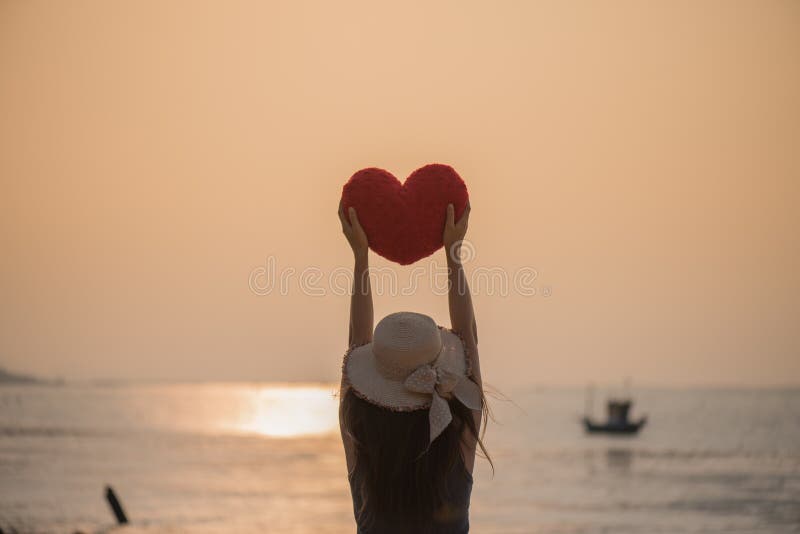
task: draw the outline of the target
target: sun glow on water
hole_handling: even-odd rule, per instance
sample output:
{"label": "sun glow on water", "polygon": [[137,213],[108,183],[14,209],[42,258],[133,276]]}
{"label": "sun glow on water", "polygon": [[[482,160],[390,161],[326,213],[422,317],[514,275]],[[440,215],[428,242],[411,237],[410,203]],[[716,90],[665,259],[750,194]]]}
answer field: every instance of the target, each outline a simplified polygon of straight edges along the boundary
{"label": "sun glow on water", "polygon": [[328,434],[338,430],[338,401],[331,386],[267,386],[249,391],[235,426],[238,431],[245,433],[252,433],[275,438],[288,438]]}

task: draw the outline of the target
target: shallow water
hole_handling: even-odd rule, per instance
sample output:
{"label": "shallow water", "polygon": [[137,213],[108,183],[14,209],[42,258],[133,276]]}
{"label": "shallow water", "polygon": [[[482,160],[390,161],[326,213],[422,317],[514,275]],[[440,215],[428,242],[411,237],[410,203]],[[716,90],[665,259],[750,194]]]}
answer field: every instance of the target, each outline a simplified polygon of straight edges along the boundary
{"label": "shallow water", "polygon": [[[0,387],[0,529],[22,532],[96,532],[112,530],[119,533],[210,532],[334,533],[355,531],[338,429],[334,385],[212,384],[134,384],[130,385],[10,386]],[[640,436],[634,438],[585,436],[579,423],[585,394],[579,389],[530,388],[505,392],[514,402],[493,401],[497,422],[490,425],[486,441],[495,462],[495,475],[483,460],[476,467],[471,512],[474,533],[621,533],[800,532],[800,390],[641,390],[633,412],[647,412],[650,421]],[[133,523],[117,530],[103,498],[104,484],[113,484]]]}

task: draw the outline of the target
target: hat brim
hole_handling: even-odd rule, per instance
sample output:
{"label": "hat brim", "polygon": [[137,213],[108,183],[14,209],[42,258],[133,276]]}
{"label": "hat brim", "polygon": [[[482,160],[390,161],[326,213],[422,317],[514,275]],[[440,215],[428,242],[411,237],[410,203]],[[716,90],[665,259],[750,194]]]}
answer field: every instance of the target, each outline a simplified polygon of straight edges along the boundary
{"label": "hat brim", "polygon": [[[431,395],[407,390],[402,380],[393,380],[385,377],[379,373],[372,348],[372,342],[349,349],[345,356],[342,370],[346,383],[352,387],[356,395],[373,404],[395,411],[412,411],[429,408],[431,404]],[[442,343],[442,349],[437,360],[443,366],[465,376],[469,376],[470,366],[464,344],[457,334],[446,328],[439,327]]]}

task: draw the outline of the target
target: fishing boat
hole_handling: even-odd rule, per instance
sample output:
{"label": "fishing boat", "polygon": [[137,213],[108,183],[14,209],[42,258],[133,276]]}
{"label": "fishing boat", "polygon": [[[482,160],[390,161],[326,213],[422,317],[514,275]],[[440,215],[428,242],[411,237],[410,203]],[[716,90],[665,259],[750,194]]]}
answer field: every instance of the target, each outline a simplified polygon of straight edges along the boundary
{"label": "fishing boat", "polygon": [[608,419],[604,422],[595,422],[588,415],[583,417],[583,421],[586,431],[590,433],[631,434],[636,434],[644,427],[647,421],[647,417],[643,416],[634,422],[629,419],[630,408],[633,402],[629,399],[609,399],[607,405]]}
{"label": "fishing boat", "polygon": [[592,416],[594,400],[594,384],[589,384],[586,392],[584,414],[582,421],[587,433],[600,433],[630,435],[636,434],[646,425],[647,417],[643,416],[636,420],[631,420],[630,415],[633,402],[630,393],[630,380],[626,379],[624,383],[624,394],[609,398],[606,404],[607,412],[607,418],[604,422],[594,420]]}

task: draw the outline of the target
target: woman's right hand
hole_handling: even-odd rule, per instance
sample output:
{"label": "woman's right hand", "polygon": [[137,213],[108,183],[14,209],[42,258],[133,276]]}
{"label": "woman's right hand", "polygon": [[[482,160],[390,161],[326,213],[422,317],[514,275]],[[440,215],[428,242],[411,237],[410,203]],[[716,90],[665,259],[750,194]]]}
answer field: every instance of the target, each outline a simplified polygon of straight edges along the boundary
{"label": "woman's right hand", "polygon": [[349,222],[344,212],[344,209],[340,201],[338,212],[339,218],[342,226],[342,230],[353,251],[354,255],[359,256],[368,252],[368,240],[365,232],[360,224],[354,207],[348,208]]}
{"label": "woman's right hand", "polygon": [[453,248],[458,248],[465,237],[467,231],[470,212],[471,208],[468,202],[460,219],[456,222],[454,219],[454,208],[453,204],[448,204],[447,208],[445,224],[443,234],[443,243],[446,251],[449,257],[454,252]]}

